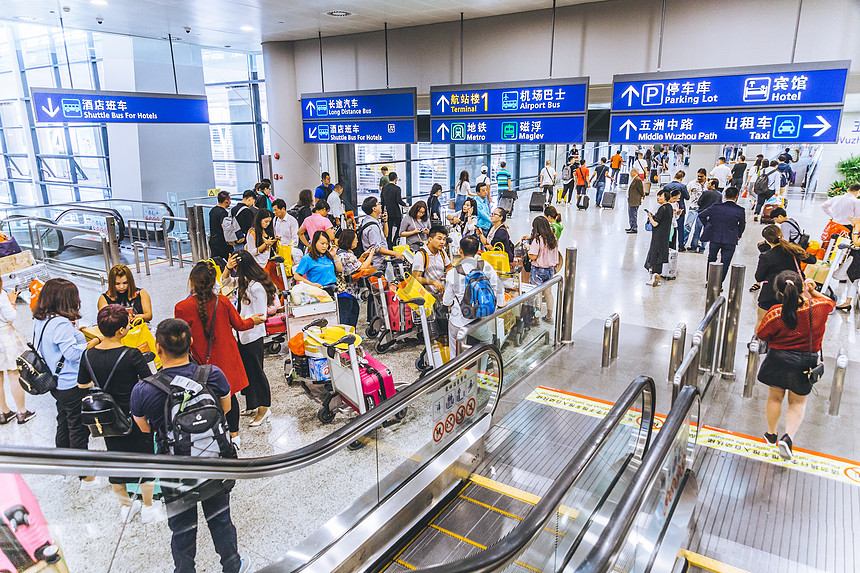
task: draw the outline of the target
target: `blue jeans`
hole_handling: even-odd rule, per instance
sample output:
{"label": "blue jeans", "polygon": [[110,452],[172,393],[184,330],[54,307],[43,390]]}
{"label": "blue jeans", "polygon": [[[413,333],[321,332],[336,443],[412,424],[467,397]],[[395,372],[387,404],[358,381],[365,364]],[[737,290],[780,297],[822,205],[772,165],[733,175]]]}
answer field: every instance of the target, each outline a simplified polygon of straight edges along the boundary
{"label": "blue jeans", "polygon": [[703,227],[702,221],[698,217],[697,213],[694,223],[694,228],[690,245],[690,249],[704,251],[706,243],[705,242],[699,243],[699,241]]}
{"label": "blue jeans", "polygon": [[634,231],[638,231],[638,212],[639,206],[628,206],[629,228]]}
{"label": "blue jeans", "polygon": [[685,212],[682,212],[677,219],[677,230],[678,234],[677,241],[677,247],[682,250],[685,249],[687,235],[685,227]]}
{"label": "blue jeans", "polygon": [[605,180],[595,184],[596,194],[596,205],[600,207],[602,198],[606,185]]}
{"label": "blue jeans", "polygon": [[554,274],[554,268],[550,267],[537,267],[533,265],[530,272],[529,284],[534,285],[540,285],[550,280]]}
{"label": "blue jeans", "polygon": [[[229,491],[200,501],[202,506],[216,551],[219,554],[222,568],[225,573],[238,573],[240,566],[240,558],[238,550],[236,529],[230,518]],[[175,566],[174,573],[194,573],[196,551],[198,514],[196,505],[183,512],[168,518],[168,525],[172,532],[171,548]]]}
{"label": "blue jeans", "polygon": [[457,194],[455,200],[455,210],[458,214],[462,209],[462,207],[465,202],[466,198],[467,200],[467,195],[463,195]]}

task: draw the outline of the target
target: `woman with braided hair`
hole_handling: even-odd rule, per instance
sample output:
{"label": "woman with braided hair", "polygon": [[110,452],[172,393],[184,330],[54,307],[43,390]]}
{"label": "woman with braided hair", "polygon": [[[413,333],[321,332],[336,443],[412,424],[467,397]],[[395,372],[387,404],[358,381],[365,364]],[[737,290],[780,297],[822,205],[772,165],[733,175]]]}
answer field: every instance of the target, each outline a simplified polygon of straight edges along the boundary
{"label": "woman with braided hair", "polygon": [[213,364],[222,370],[229,381],[233,405],[227,415],[227,420],[234,444],[238,447],[239,407],[235,394],[248,386],[248,380],[233,331],[246,331],[265,321],[265,317],[258,313],[244,320],[227,298],[215,292],[216,274],[214,266],[206,261],[201,261],[194,266],[189,276],[191,295],[175,305],[174,316],[188,323],[192,333],[191,357],[199,364]]}

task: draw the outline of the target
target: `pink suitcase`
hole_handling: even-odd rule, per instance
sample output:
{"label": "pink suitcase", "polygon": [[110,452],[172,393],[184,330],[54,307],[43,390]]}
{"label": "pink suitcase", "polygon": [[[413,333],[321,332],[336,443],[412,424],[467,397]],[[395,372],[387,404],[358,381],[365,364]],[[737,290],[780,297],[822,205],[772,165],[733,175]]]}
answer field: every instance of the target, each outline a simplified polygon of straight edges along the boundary
{"label": "pink suitcase", "polygon": [[[360,361],[359,369],[361,377],[361,381],[368,408],[377,405],[386,399],[393,397],[396,392],[391,372],[386,366],[365,351],[363,358]],[[373,400],[372,405],[370,400]]]}
{"label": "pink suitcase", "polygon": [[68,571],[57,546],[52,542],[47,524],[35,497],[21,476],[16,474],[0,474],[0,551],[0,572],[17,572],[26,571],[35,566],[44,564],[46,571]]}
{"label": "pink suitcase", "polygon": [[269,335],[283,333],[287,333],[286,318],[286,314],[277,314],[267,318],[265,322],[266,330],[266,334]]}

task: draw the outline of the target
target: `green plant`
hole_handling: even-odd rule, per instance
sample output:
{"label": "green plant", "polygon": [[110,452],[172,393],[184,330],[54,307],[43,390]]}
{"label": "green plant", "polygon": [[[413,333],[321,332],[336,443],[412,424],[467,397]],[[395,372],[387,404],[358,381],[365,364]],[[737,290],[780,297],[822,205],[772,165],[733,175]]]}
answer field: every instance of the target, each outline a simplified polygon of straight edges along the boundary
{"label": "green plant", "polygon": [[860,156],[853,155],[836,163],[837,171],[845,178],[842,180],[834,181],[830,186],[827,195],[831,197],[844,194],[849,186],[856,183],[860,183]]}

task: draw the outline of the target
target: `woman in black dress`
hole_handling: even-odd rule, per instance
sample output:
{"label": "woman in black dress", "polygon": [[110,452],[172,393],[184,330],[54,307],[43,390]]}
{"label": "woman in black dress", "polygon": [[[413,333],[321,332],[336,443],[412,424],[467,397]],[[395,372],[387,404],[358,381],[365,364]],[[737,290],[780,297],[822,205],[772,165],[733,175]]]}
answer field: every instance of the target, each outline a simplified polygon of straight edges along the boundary
{"label": "woman in black dress", "polygon": [[657,212],[653,214],[646,209],[645,212],[653,228],[650,245],[645,264],[645,268],[651,273],[650,279],[645,285],[652,286],[658,286],[663,268],[663,264],[668,263],[669,255],[670,234],[673,220],[673,208],[669,201],[670,195],[668,191],[660,190],[657,195],[657,201],[660,206]]}
{"label": "woman in black dress", "polygon": [[[131,391],[139,381],[153,374],[139,349],[124,346],[120,340],[128,333],[129,319],[126,309],[120,305],[110,304],[102,308],[97,315],[97,324],[103,337],[96,346],[85,351],[81,359],[81,365],[78,375],[78,388],[87,389],[97,386],[110,395],[125,414],[129,416]],[[110,477],[109,481],[114,492],[121,504],[121,522],[130,521],[136,513],[141,512],[141,520],[145,523],[160,520],[160,510],[153,504],[154,480],[150,478],[120,477]],[[154,453],[151,435],[142,433],[136,424],[132,423],[132,432],[126,436],[104,437],[107,451]],[[126,483],[138,484],[143,503],[129,497]]]}
{"label": "woman in black dress", "polygon": [[107,305],[116,304],[126,308],[131,320],[139,318],[147,322],[151,321],[153,316],[150,296],[145,290],[136,287],[133,274],[128,266],[123,264],[112,267],[108,275],[108,289],[98,298],[97,307],[99,311]]}

